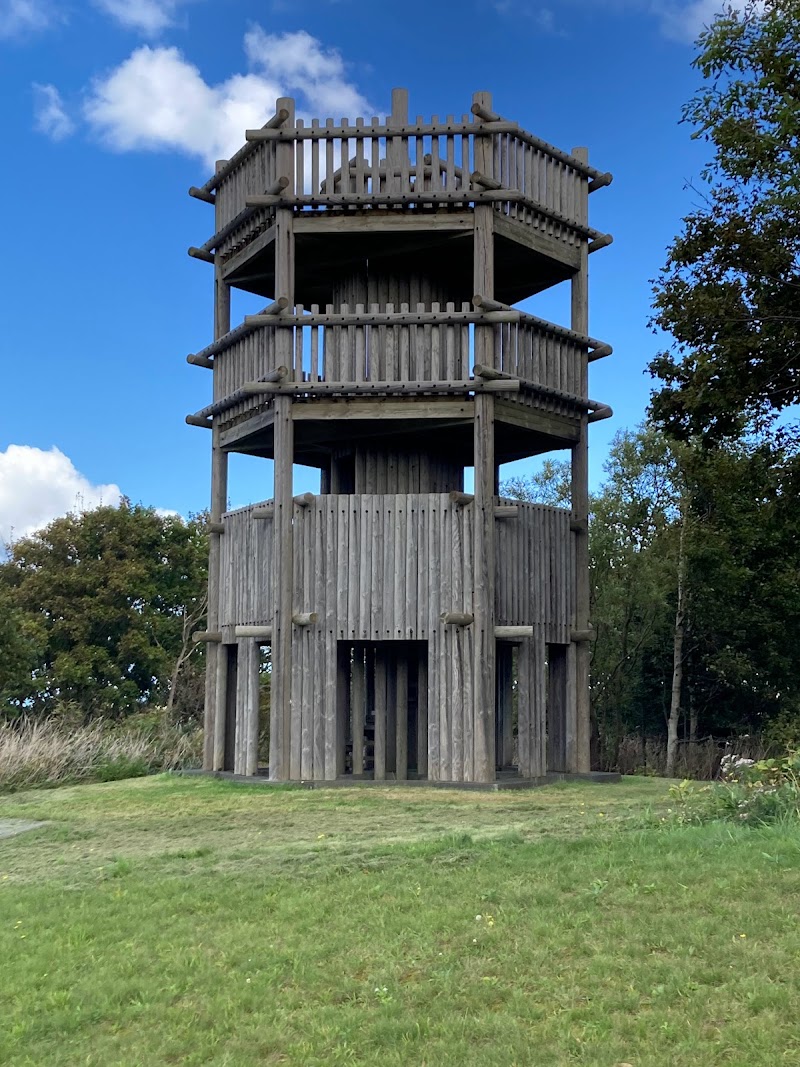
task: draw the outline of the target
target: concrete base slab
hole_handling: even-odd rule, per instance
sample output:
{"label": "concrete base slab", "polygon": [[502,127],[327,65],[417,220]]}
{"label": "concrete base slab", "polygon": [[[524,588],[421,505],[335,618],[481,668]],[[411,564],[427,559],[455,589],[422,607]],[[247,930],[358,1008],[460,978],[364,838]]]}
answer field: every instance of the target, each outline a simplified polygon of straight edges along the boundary
{"label": "concrete base slab", "polygon": [[0,819],[0,839],[4,838],[13,837],[25,832],[40,828],[48,824],[43,821],[34,821],[19,819]]}
{"label": "concrete base slab", "polygon": [[421,787],[490,792],[534,788],[553,784],[560,781],[583,781],[607,784],[620,781],[621,774],[613,772],[598,772],[576,773],[549,772],[546,776],[535,778],[524,778],[513,772],[499,771],[496,781],[488,783],[466,782],[435,782],[417,778],[398,780],[393,777],[379,780],[362,776],[343,776],[331,781],[305,780],[282,782],[269,781],[267,768],[260,768],[259,773],[253,776],[238,775],[231,772],[215,771],[189,770],[177,773],[190,776],[211,777],[239,784],[277,787],[294,786],[307,789],[354,788]]}

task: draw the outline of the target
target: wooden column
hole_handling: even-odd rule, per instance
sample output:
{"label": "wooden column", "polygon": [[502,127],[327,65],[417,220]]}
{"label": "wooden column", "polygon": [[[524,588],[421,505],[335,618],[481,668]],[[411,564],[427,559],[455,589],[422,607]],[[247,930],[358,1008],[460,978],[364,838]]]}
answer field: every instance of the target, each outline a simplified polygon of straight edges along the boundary
{"label": "wooden column", "polygon": [[417,700],[417,772],[419,778],[427,778],[428,774],[428,647],[426,643],[419,655],[418,667]]}
{"label": "wooden column", "polygon": [[[514,650],[511,644],[500,642],[497,647],[496,679],[497,689],[497,708],[498,722],[497,726],[498,754],[497,762],[500,768],[510,768],[513,764],[513,658]],[[530,714],[530,708],[519,705],[519,717]]]}
{"label": "wooden column", "polygon": [[567,698],[567,646],[550,644],[548,648],[548,666],[547,717],[547,737],[546,770],[561,772],[568,770],[566,742]]}
{"label": "wooden column", "polygon": [[[473,692],[474,781],[490,782],[496,778],[495,739],[495,607],[494,600],[495,572],[494,543],[495,537],[494,498],[495,488],[494,399],[492,394],[476,393],[474,403],[474,593],[473,597],[474,631]],[[493,206],[477,204],[474,209],[474,290],[490,299],[494,296]],[[494,360],[493,325],[475,327],[474,354],[475,362],[492,367]],[[489,176],[492,172],[492,137],[475,137],[475,169]],[[475,93],[472,100],[491,111],[491,94]]]}
{"label": "wooden column", "polygon": [[364,738],[366,707],[366,688],[365,655],[363,646],[357,645],[353,654],[352,677],[352,771],[354,775],[360,775],[364,773]]}
{"label": "wooden column", "polygon": [[[274,519],[273,578],[274,598],[272,652],[272,692],[270,746],[270,780],[288,780],[290,771],[291,711],[291,666],[293,595],[293,489],[292,476],[294,445],[291,396],[276,396],[274,403]],[[289,301],[289,308],[294,308],[294,248],[293,213],[291,208],[277,208],[276,212],[275,267],[275,297],[286,296]],[[294,166],[294,142],[278,142],[277,151],[277,172],[290,178],[289,190],[293,188]],[[293,367],[293,338],[291,330],[278,330],[275,343],[277,364]],[[289,114],[283,125],[287,129],[294,127],[294,102],[290,97],[277,100],[277,110],[286,109]]]}
{"label": "wooden column", "polygon": [[[226,686],[227,654],[220,643],[210,643],[205,646],[206,661],[203,766],[205,770],[219,770],[223,767],[225,742]],[[213,524],[219,524],[227,505],[228,456],[220,446],[220,432],[216,424],[212,430],[211,481],[209,551],[207,631],[219,631],[221,534],[214,532]],[[220,264],[215,262],[214,277],[214,340],[218,339],[230,330],[230,289],[222,277]],[[220,229],[219,207],[215,207],[215,231]],[[215,165],[218,172],[227,161],[221,160]]]}
{"label": "wooden column", "polygon": [[374,741],[374,780],[382,780],[386,778],[387,732],[387,656],[384,647],[378,646],[375,653],[374,682],[374,706],[375,718]]}
{"label": "wooden column", "polygon": [[238,641],[236,680],[236,733],[234,755],[234,773],[245,775],[254,775],[257,769],[257,752],[259,705],[259,670],[260,648],[254,639],[246,638]]}
{"label": "wooden column", "polygon": [[398,652],[396,660],[396,681],[395,690],[396,708],[395,727],[396,737],[395,746],[396,758],[395,767],[397,780],[406,780],[408,776],[408,664],[409,656],[408,652],[401,648]]}
{"label": "wooden column", "polygon": [[[572,447],[572,478],[571,487],[573,515],[583,526],[573,534],[576,584],[574,625],[578,632],[587,632],[590,619],[590,589],[588,535],[589,492],[588,483],[588,420],[585,414],[581,417],[580,440]],[[569,657],[574,663],[574,720],[568,707],[566,747],[567,770],[574,772],[590,771],[590,643],[583,641],[574,646],[574,653]],[[588,334],[588,242],[581,240],[580,270],[571,280],[571,329],[584,335]],[[578,185],[575,203],[577,220],[585,225],[588,219],[588,184],[585,179],[575,180]],[[588,398],[588,354],[581,356],[580,396]],[[573,148],[573,155],[583,162],[588,162],[587,148]]]}

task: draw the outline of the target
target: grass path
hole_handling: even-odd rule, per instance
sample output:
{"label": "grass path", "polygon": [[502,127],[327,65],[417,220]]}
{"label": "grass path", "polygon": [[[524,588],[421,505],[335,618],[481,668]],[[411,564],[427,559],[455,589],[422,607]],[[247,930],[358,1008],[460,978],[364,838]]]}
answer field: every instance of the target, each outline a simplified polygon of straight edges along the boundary
{"label": "grass path", "polygon": [[0,799],[0,817],[49,821],[44,828],[0,843],[0,1063],[7,1067],[156,1067],[167,1064],[249,1067],[258,1064],[447,1067],[585,1064],[606,1067],[800,1064],[800,833],[721,826],[678,829],[646,828],[641,813],[665,805],[666,783],[638,778],[607,786],[571,783],[523,793],[483,794],[426,790],[272,790],[167,777],[18,794]]}

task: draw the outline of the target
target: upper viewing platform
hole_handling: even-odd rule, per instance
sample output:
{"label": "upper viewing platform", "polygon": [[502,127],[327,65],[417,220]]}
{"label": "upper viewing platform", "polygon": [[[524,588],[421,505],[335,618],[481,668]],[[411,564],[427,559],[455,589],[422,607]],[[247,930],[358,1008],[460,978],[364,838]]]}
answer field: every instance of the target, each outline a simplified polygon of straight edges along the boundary
{"label": "upper viewing platform", "polygon": [[296,299],[306,304],[331,302],[335,272],[381,259],[401,274],[425,257],[426,272],[447,300],[461,301],[471,296],[473,217],[476,205],[492,205],[496,257],[495,299],[511,304],[572,276],[579,270],[581,249],[587,244],[589,253],[612,242],[610,237],[588,225],[588,193],[610,183],[611,176],[587,164],[583,151],[563,152],[492,111],[490,94],[476,93],[469,115],[409,119],[406,90],[393,90],[391,115],[381,118],[299,119],[292,98],[278,100],[276,113],[262,129],[246,131],[247,143],[201,187],[189,190],[193,196],[216,205],[216,233],[191,254],[217,263],[227,284],[270,297],[275,292],[274,251],[277,212],[291,208],[296,242]]}

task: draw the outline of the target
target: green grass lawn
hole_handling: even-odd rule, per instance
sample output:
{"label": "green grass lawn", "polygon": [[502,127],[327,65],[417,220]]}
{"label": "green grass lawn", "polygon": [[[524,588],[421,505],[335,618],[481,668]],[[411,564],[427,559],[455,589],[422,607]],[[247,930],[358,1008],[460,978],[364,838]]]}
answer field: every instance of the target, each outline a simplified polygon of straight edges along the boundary
{"label": "green grass lawn", "polygon": [[219,781],[165,777],[24,793],[0,799],[0,816],[50,820],[41,830],[0,842],[0,1063],[5,1067],[207,1065],[322,1064],[439,1067],[587,1064],[608,1067],[800,1064],[800,831],[718,825],[682,828],[649,827],[643,814],[666,806],[667,782],[630,778],[617,785],[568,784],[515,794],[386,789],[313,791],[234,786]]}

